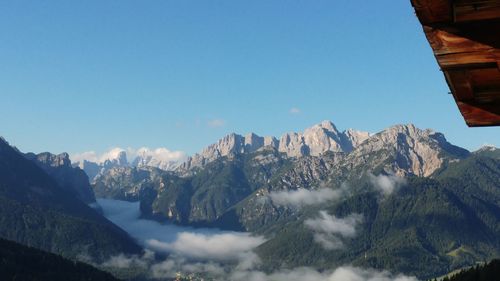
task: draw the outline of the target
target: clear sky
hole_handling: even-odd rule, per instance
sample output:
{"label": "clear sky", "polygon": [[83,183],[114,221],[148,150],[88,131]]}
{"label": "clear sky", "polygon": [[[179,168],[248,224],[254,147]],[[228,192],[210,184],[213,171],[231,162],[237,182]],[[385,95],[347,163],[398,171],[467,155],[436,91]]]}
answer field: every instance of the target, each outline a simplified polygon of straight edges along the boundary
{"label": "clear sky", "polygon": [[451,142],[469,149],[475,149],[486,143],[500,146],[500,128],[467,128],[458,111],[408,0],[353,1],[349,0],[240,0],[76,1],[21,1],[0,1],[0,134],[23,151],[79,152],[93,150],[101,152],[112,147],[161,147],[193,153],[230,132],[245,133],[252,131],[261,135],[278,135],[290,131],[300,131],[325,119],[332,120],[339,129],[353,128],[374,132],[399,123],[409,123],[443,132]]}

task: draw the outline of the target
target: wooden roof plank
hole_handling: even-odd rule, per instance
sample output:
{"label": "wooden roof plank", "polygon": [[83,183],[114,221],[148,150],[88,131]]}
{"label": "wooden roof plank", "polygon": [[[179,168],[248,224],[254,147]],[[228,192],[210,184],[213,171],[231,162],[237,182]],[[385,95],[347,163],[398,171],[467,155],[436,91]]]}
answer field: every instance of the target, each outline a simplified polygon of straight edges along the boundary
{"label": "wooden roof plank", "polygon": [[467,1],[457,2],[453,4],[454,21],[458,23],[459,22],[463,22],[483,20],[494,19],[500,17],[500,1],[489,1],[481,0],[479,1]]}
{"label": "wooden roof plank", "polygon": [[479,126],[495,126],[500,125],[500,104],[482,104],[472,103],[457,101],[457,104],[468,126],[476,127]]}
{"label": "wooden roof plank", "polygon": [[466,71],[462,70],[453,70],[445,72],[445,76],[451,89],[452,93],[454,96],[455,100],[460,101],[473,100],[474,96],[472,84],[470,82],[470,77]]}
{"label": "wooden roof plank", "polygon": [[447,30],[444,28],[433,28],[428,26],[424,27],[424,31],[429,42],[433,50],[435,55],[441,55],[455,53],[459,53],[475,51],[483,51],[492,49],[492,47],[490,46],[453,33],[454,29]]}
{"label": "wooden roof plank", "polygon": [[458,53],[454,53],[439,55],[436,56],[438,63],[443,71],[453,69],[476,68],[487,68],[496,66],[500,60],[500,50],[496,49],[488,49],[486,50],[477,51]]}
{"label": "wooden roof plank", "polygon": [[414,7],[416,12],[419,19],[423,25],[428,25],[436,23],[452,21],[453,18],[452,5],[450,0],[411,0],[412,4]]}

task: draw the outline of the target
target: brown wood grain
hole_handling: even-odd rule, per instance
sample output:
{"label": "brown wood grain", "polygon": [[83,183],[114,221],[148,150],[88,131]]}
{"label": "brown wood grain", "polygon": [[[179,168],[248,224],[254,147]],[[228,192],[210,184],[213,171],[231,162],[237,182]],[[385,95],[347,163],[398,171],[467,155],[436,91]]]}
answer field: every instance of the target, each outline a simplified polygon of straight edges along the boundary
{"label": "brown wood grain", "polygon": [[500,125],[500,104],[488,104],[488,105],[472,103],[457,101],[457,104],[468,126],[474,126],[472,127],[481,126],[496,126]]}
{"label": "brown wood grain", "polygon": [[461,113],[469,126],[500,126],[500,0],[411,0],[412,4],[421,23],[428,41],[433,50],[436,59],[445,76],[451,91]]}
{"label": "brown wood grain", "polygon": [[450,0],[412,0],[411,2],[415,9],[418,17],[422,24],[426,25],[435,23],[451,21],[453,19],[452,6]]}
{"label": "brown wood grain", "polygon": [[469,80],[471,80],[467,71],[463,70],[454,70],[445,72],[445,76],[452,91],[453,97],[454,95],[455,100],[459,101],[472,100],[474,99],[473,87]]}
{"label": "brown wood grain", "polygon": [[500,1],[487,1],[483,0],[481,1],[462,1],[453,3],[454,21],[457,22],[462,22],[483,20],[494,19],[500,17]]}
{"label": "brown wood grain", "polygon": [[500,59],[500,50],[496,49],[487,49],[487,50],[456,53],[445,54],[436,56],[438,63],[442,70],[458,69],[462,69],[467,68],[467,69],[495,67]]}
{"label": "brown wood grain", "polygon": [[439,29],[430,27],[425,27],[424,30],[427,38],[435,54],[436,55],[440,55],[454,53],[459,53],[475,51],[480,51],[493,49],[491,46],[453,33],[453,31],[457,32],[456,29],[447,30],[443,28]]}

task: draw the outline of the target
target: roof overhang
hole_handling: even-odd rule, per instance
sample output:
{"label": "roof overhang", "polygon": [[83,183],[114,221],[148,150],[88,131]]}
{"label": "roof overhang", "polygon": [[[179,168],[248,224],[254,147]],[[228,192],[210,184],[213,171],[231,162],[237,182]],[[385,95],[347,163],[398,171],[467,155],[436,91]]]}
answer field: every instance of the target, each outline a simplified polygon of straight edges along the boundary
{"label": "roof overhang", "polygon": [[413,6],[440,67],[444,74],[456,103],[468,126],[500,126],[500,0],[411,0]]}

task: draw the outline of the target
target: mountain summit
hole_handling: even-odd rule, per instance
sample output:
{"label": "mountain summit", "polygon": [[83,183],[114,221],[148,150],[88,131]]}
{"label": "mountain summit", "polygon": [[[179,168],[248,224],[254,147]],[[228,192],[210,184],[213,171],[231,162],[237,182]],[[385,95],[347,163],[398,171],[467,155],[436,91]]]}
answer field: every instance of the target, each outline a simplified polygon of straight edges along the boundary
{"label": "mountain summit", "polygon": [[282,135],[279,140],[271,136],[262,137],[252,133],[250,133],[244,136],[233,133],[226,136],[215,143],[202,150],[202,152],[188,158],[186,162],[181,165],[180,169],[187,170],[197,167],[201,167],[221,157],[234,155],[244,153],[250,153],[264,148],[275,149],[289,157],[318,156],[328,151],[335,152],[350,152],[361,143],[370,137],[369,132],[358,131],[351,129],[341,132],[336,127],[331,121],[324,121],[319,124],[315,125],[301,133],[292,132]]}

